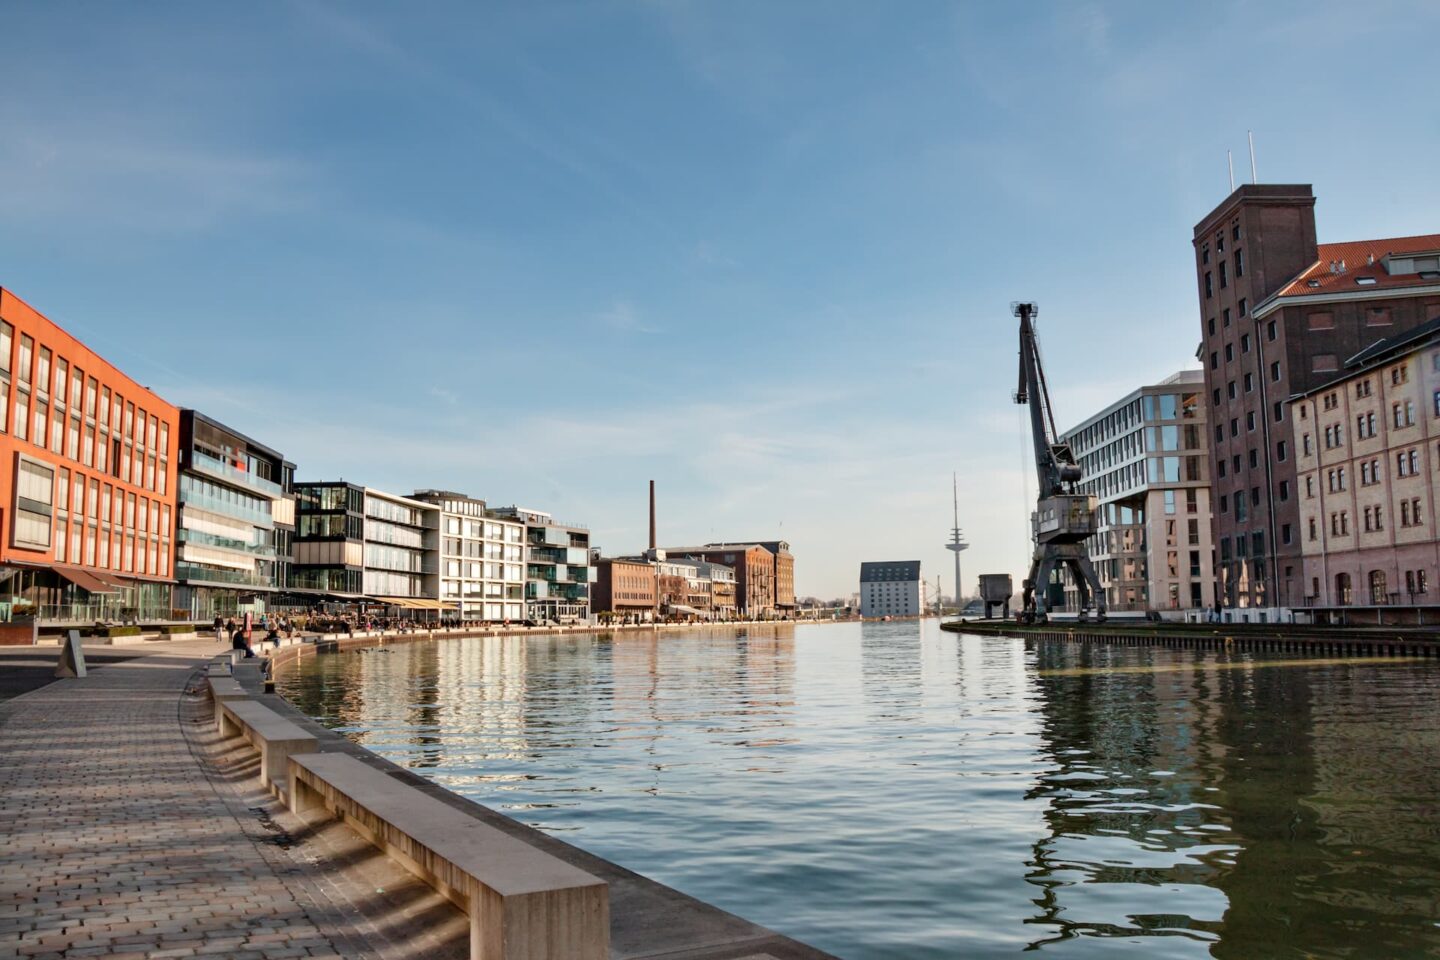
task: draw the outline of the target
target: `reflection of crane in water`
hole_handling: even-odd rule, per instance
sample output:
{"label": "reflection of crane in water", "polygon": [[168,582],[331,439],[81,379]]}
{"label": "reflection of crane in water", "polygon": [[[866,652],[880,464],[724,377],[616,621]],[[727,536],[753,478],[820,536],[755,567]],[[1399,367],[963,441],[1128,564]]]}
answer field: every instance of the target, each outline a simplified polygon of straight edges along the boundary
{"label": "reflection of crane in water", "polygon": [[1020,320],[1019,338],[1020,360],[1016,403],[1029,405],[1036,468],[1039,482],[1038,501],[1031,523],[1035,546],[1028,578],[1023,583],[1023,618],[1029,622],[1046,622],[1051,599],[1050,588],[1053,575],[1060,566],[1069,567],[1078,590],[1080,619],[1085,620],[1093,596],[1099,621],[1106,618],[1105,596],[1086,549],[1084,541],[1096,531],[1096,498],[1075,491],[1083,472],[1068,443],[1060,440],[1055,425],[1032,319],[1039,310],[1034,303],[1014,303],[1011,310]]}

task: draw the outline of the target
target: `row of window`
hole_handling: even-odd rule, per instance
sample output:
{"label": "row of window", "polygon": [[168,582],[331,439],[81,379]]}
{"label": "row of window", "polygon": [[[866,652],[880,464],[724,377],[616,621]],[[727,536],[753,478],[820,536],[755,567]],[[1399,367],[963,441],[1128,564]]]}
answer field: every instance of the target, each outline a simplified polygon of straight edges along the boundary
{"label": "row of window", "polygon": [[[1400,501],[1401,527],[1406,528],[1424,526],[1420,497]],[[1363,532],[1376,532],[1383,531],[1383,508],[1379,504],[1363,508]],[[1349,510],[1332,511],[1329,518],[1331,535],[1339,537],[1348,536],[1350,532]],[[1310,541],[1317,541],[1319,526],[1316,518],[1312,517],[1308,521],[1307,535]]]}
{"label": "row of window", "polygon": [[[34,339],[22,333],[16,349],[13,325],[0,320],[0,429],[45,450],[162,496],[167,493],[170,425],[85,373],[42,345],[37,351]],[[14,381],[13,408],[11,402],[12,376]]]}

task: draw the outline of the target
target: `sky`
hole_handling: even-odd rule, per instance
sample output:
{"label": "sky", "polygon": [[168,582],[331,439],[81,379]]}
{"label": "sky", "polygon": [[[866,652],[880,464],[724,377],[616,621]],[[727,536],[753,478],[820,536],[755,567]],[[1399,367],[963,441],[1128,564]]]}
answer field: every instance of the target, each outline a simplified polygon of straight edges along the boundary
{"label": "sky", "polygon": [[1378,2],[1053,3],[645,2],[385,3],[265,2],[9,4],[0,113],[0,283],[171,402],[198,409],[286,454],[302,479],[344,479],[399,493],[437,486],[587,524],[607,555],[645,547],[647,480],[657,481],[661,544],[780,538],[792,544],[799,596],[848,597],[863,560],[917,559],[950,590],[951,475],[957,473],[967,590],[980,572],[1024,573],[1034,481],[1023,408],[1013,405],[1018,347],[1010,302],[1033,299],[1057,419],[1067,428],[1138,386],[1191,366],[1200,334],[1190,241],[1193,226],[1229,193],[1225,151],[1234,150],[1237,182],[1250,179],[1245,132],[1253,129],[1261,182],[1314,183],[1321,242],[1440,232],[1440,112],[1434,105],[1434,40],[1440,5]]}

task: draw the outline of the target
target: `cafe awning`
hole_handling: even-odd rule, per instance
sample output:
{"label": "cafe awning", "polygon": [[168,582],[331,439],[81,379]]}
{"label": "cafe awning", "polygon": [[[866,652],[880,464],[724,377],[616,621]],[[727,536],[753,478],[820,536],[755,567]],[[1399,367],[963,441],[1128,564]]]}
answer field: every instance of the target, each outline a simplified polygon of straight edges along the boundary
{"label": "cafe awning", "polygon": [[52,569],[61,576],[76,586],[93,594],[115,594],[120,592],[119,585],[104,579],[81,568],[67,565],[56,565]]}

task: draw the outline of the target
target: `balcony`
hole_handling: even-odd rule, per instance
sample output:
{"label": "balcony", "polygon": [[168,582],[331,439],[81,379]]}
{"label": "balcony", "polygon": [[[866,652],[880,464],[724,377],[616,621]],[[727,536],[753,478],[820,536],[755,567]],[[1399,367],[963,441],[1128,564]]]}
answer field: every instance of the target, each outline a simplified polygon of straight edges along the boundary
{"label": "balcony", "polygon": [[177,533],[177,542],[186,543],[232,551],[261,559],[275,559],[276,553],[274,546],[270,544],[262,544],[258,545],[195,530],[181,528]]}
{"label": "balcony", "polygon": [[245,520],[257,526],[273,529],[273,520],[269,511],[255,510],[240,504],[214,497],[192,490],[187,490],[182,486],[179,491],[178,499],[181,504],[188,504],[222,516]]}
{"label": "balcony", "polygon": [[271,498],[278,499],[283,496],[283,491],[279,484],[259,477],[248,471],[240,470],[223,461],[193,449],[190,452],[191,468],[198,472],[212,477],[221,481],[247,487]]}
{"label": "balcony", "polygon": [[272,588],[276,586],[273,577],[259,575],[254,573],[206,567],[181,561],[175,564],[174,573],[176,579],[189,582],[219,583],[240,586],[264,588]]}

